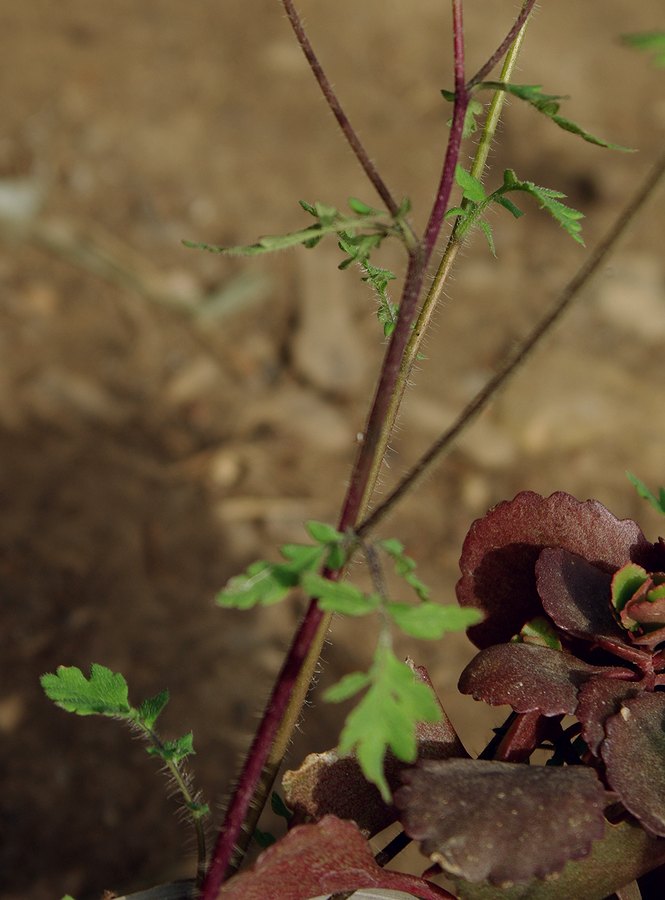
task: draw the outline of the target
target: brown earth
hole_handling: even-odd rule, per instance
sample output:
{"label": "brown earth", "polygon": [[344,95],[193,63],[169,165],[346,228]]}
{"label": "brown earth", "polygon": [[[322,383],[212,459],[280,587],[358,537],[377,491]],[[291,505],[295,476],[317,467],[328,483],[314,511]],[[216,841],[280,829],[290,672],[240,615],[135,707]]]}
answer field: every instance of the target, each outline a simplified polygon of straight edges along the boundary
{"label": "brown earth", "polygon": [[[125,674],[136,702],[168,685],[173,699],[162,721],[168,736],[194,731],[196,780],[218,813],[298,615],[296,602],[256,614],[223,612],[212,605],[216,589],[254,558],[273,554],[279,542],[302,539],[305,518],[335,519],[383,347],[372,304],[354,271],[337,273],[335,246],[241,263],[183,249],[181,237],[231,244],[302,226],[298,197],[343,205],[350,194],[375,202],[311,80],[277,0],[89,3],[0,2],[0,453],[0,592],[2,607],[0,706],[1,822],[0,894],[8,900],[96,899],[106,886],[124,892],[191,872],[191,847],[144,749],[114,722],[68,716],[45,701],[37,678],[58,665],[102,663]],[[487,507],[523,488],[597,497],[621,516],[636,516],[654,538],[660,523],[623,478],[629,468],[653,486],[662,482],[665,318],[662,189],[564,323],[420,490],[382,530],[403,539],[439,599],[451,601],[463,533]],[[593,247],[664,144],[663,73],[618,43],[619,34],[663,26],[660,1],[560,0],[542,4],[521,56],[519,80],[573,96],[564,111],[594,132],[639,149],[637,154],[609,153],[565,135],[531,111],[510,103],[490,177],[510,165],[522,177],[560,189],[587,215],[586,244]],[[302,2],[314,41],[344,103],[396,194],[412,197],[415,223],[422,227],[439,170],[448,117],[437,90],[449,84],[449,17],[444,3]],[[460,261],[405,407],[383,484],[387,488],[474,393],[585,258],[584,251],[528,202],[525,220],[494,214],[498,260],[474,237]],[[462,637],[439,646],[405,647],[427,666],[472,750],[482,746],[490,720],[471,700],[455,698],[454,680],[471,651]],[[486,0],[466,10],[469,68],[479,64],[507,28],[516,4]],[[367,663],[371,637],[339,622],[321,680]],[[293,759],[334,744],[342,713],[313,701],[293,750]]]}

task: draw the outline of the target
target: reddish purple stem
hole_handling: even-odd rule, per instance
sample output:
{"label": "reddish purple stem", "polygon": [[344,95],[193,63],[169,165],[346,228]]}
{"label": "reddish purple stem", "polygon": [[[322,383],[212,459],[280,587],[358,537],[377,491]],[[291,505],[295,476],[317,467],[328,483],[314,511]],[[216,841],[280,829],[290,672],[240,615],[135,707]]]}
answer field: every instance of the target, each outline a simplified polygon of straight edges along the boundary
{"label": "reddish purple stem", "polygon": [[[469,83],[465,84],[462,0],[452,0],[455,91],[453,118],[440,181],[421,247],[410,253],[396,327],[387,350],[362,444],[353,471],[338,525],[340,532],[356,525],[362,499],[369,476],[381,429],[395,385],[404,351],[416,316],[425,272],[438,239],[450,197],[463,134],[463,127],[471,89],[497,62],[516,35],[532,9],[536,0],[528,0],[505,40],[490,60]],[[200,894],[200,900],[215,900],[227,873],[252,800],[299,675],[324,615],[313,599],[294,638],[273,690],[227,811]],[[371,182],[392,214],[397,215],[398,207],[354,131],[316,57],[291,0],[282,0],[287,15],[323,93],[343,132]]]}

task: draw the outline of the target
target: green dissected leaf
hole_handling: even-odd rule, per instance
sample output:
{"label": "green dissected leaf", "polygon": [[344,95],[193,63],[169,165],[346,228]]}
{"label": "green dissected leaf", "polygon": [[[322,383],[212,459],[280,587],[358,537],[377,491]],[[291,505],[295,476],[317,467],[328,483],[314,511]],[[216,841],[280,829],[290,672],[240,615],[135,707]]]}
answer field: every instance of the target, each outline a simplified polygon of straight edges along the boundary
{"label": "green dissected leaf", "polygon": [[366,595],[360,589],[346,582],[341,583],[328,580],[314,573],[305,573],[300,584],[310,596],[317,598],[320,608],[328,612],[333,612],[345,615],[360,616],[373,612],[380,604],[382,599],[377,595]]}
{"label": "green dissected leaf", "polygon": [[659,512],[665,515],[665,488],[660,486],[657,498],[642,481],[630,472],[626,472],[627,478],[635,488],[638,494],[641,498],[646,500]]}
{"label": "green dissected leaf", "polygon": [[177,764],[187,757],[195,753],[193,746],[193,734],[190,732],[185,735],[176,739],[164,741],[159,745],[150,746],[146,748],[148,754],[159,757],[165,761]]}
{"label": "green dissected leaf", "polygon": [[92,664],[90,678],[86,679],[81,670],[76,667],[59,666],[54,674],[46,674],[41,677],[40,682],[47,696],[63,709],[81,715],[90,715],[97,714],[116,717],[129,718],[133,711],[128,700],[128,687],[124,677],[99,664]]}
{"label": "green dissected leaf", "polygon": [[564,229],[574,240],[583,245],[584,241],[581,236],[581,225],[579,220],[584,218],[584,214],[560,202],[565,195],[561,192],[539,186],[529,181],[521,181],[512,169],[506,169],[504,173],[504,183],[501,189],[501,193],[509,191],[521,191],[529,194],[537,200],[542,208],[546,210]]}
{"label": "green dissected leaf", "polygon": [[171,698],[167,689],[152,697],[147,699],[141,703],[138,709],[138,713],[139,721],[147,728],[152,730],[159,716]]}
{"label": "green dissected leaf", "polygon": [[284,544],[280,549],[287,562],[274,564],[263,561],[253,562],[242,575],[231,578],[226,586],[215,599],[220,606],[228,608],[247,609],[257,605],[271,605],[284,599],[292,588],[299,584],[303,573],[318,568],[322,563],[326,554],[326,547],[321,545]]}
{"label": "green dissected leaf", "polygon": [[560,105],[559,101],[566,98],[561,95],[554,95],[543,93],[541,85],[520,85],[503,82],[489,81],[478,84],[478,89],[488,89],[496,91],[503,91],[519,98],[528,103],[540,112],[548,117],[560,128],[576,135],[588,142],[605,148],[627,152],[634,152],[630,149],[594,136],[575,123],[568,119],[558,115]]}
{"label": "green dissected leaf", "polygon": [[[388,213],[372,209],[359,201],[352,201],[361,207],[364,211],[351,216],[340,213],[336,208],[317,202],[311,205],[305,201],[299,201],[302,208],[317,219],[316,223],[306,228],[280,235],[271,235],[263,236],[253,244],[228,247],[186,240],[181,242],[188,248],[234,256],[253,256],[290,248],[301,244],[309,248],[315,246],[327,234],[346,234],[348,239],[378,243],[390,232],[390,217]],[[357,229],[378,228],[378,233],[356,235]]]}
{"label": "green dissected leaf", "polygon": [[407,584],[411,587],[421,600],[429,600],[430,588],[422,582],[415,574],[416,562],[410,557],[404,553],[404,547],[402,543],[395,539],[388,539],[378,542],[378,546],[382,548],[393,560],[396,574],[403,578]]}
{"label": "green dissected leaf", "polygon": [[229,608],[248,609],[258,604],[269,605],[280,601],[287,595],[292,585],[283,581],[275,571],[276,566],[264,561],[257,561],[249,566],[244,574],[231,578],[224,589],[217,596],[216,603],[223,607]]}
{"label": "green dissected leaf", "polygon": [[653,31],[649,32],[622,35],[621,39],[626,45],[655,54],[653,61],[657,66],[665,66],[665,31]]}
{"label": "green dissected leaf", "polygon": [[[373,666],[368,674],[369,690],[348,717],[340,738],[339,754],[345,754],[354,751],[366,778],[377,786],[386,802],[390,802],[390,792],[383,770],[383,761],[389,748],[400,761],[413,762],[417,752],[415,729],[419,722],[437,722],[441,720],[441,710],[431,689],[417,678],[408,666],[398,660],[390,649],[380,646],[375,653]],[[353,695],[363,686],[362,673],[354,673],[325,693],[325,699],[335,702]]]}
{"label": "green dissected leaf", "polygon": [[400,629],[410,636],[421,639],[439,639],[444,633],[454,631],[461,631],[481,621],[483,617],[479,610],[473,609],[464,609],[456,605],[441,605],[431,602],[424,602],[418,605],[412,605],[394,602],[388,602],[385,607],[386,611]]}

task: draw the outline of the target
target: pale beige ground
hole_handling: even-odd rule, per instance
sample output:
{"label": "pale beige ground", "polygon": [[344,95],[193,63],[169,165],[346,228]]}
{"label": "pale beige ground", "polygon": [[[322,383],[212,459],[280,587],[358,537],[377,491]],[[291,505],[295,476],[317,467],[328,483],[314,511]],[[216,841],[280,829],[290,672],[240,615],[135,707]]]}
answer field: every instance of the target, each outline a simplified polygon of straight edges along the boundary
{"label": "pale beige ground", "polygon": [[[168,734],[195,731],[197,778],[217,812],[295,622],[295,605],[250,615],[218,611],[211,598],[230,575],[285,540],[301,539],[304,518],[335,519],[383,347],[370,298],[354,272],[337,273],[335,246],[245,264],[184,250],[181,237],[235,243],[302,224],[299,197],[342,205],[349,194],[375,201],[310,79],[277,0],[100,3],[0,2],[0,448],[0,588],[2,606],[0,721],[2,848],[0,894],[9,900],[96,899],[104,886],[123,891],[190,872],[188,852],[152,762],[120,727],[109,721],[69,717],[44,701],[37,677],[61,664],[103,663],[126,674],[136,701],[168,685],[174,698],[163,722]],[[621,516],[636,516],[654,538],[660,524],[623,478],[628,467],[652,485],[663,482],[665,308],[662,189],[571,315],[423,488],[383,530],[404,540],[439,600],[451,601],[461,541],[472,519],[521,488],[599,498]],[[528,179],[563,190],[587,214],[586,241],[593,247],[664,144],[664,73],[618,43],[619,34],[663,26],[660,0],[559,0],[542,3],[521,61],[519,79],[573,97],[564,110],[593,131],[640,150],[636,155],[612,154],[576,140],[512,102],[491,165],[494,180],[507,165]],[[313,39],[347,108],[396,194],[412,197],[416,225],[423,225],[439,170],[448,113],[437,91],[449,85],[449,14],[445,2],[302,1]],[[475,237],[460,260],[404,411],[383,483],[387,488],[477,389],[584,260],[584,251],[526,201],[529,216],[518,222],[494,213],[498,259]],[[404,646],[429,668],[471,749],[479,750],[488,725],[472,702],[454,697],[454,680],[471,651],[462,638],[427,647]],[[466,5],[470,67],[478,65],[504,32],[517,4],[486,0]],[[355,623],[336,627],[323,680],[367,663],[372,638]],[[341,713],[316,702],[303,723],[293,757],[334,744]]]}

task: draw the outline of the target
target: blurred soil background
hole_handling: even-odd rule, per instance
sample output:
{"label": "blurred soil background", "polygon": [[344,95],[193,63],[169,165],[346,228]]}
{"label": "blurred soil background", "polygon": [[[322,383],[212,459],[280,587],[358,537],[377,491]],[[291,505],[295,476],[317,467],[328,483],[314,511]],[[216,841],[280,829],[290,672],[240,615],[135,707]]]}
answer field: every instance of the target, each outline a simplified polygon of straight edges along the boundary
{"label": "blurred soil background", "polygon": [[[0,0],[0,661],[0,895],[7,900],[99,897],[105,887],[120,893],[192,873],[192,842],[174,814],[155,764],[123,728],[107,720],[68,716],[44,699],[37,678],[60,664],[102,663],[125,674],[135,703],[167,686],[173,696],[162,722],[167,737],[194,730],[196,778],[219,820],[222,804],[301,609],[299,600],[255,613],[221,612],[213,603],[215,591],[253,559],[273,555],[281,542],[303,539],[306,518],[335,521],[383,349],[374,303],[355,271],[338,272],[335,242],[258,261],[229,260],[183,248],[181,238],[236,244],[303,226],[299,197],[344,206],[349,195],[376,202],[316,89],[277,0],[63,2]],[[461,542],[469,525],[490,506],[524,488],[598,498],[621,517],[636,517],[654,540],[661,524],[623,477],[629,468],[654,487],[664,481],[665,306],[662,189],[566,320],[421,489],[381,531],[404,541],[438,600],[452,602]],[[573,97],[562,111],[594,132],[640,151],[634,154],[611,153],[577,140],[515,102],[509,104],[492,160],[491,185],[509,165],[522,177],[563,191],[587,216],[584,235],[590,248],[600,239],[664,144],[664,73],[618,42],[620,34],[664,27],[661,0],[559,0],[543,3],[528,33],[517,80]],[[438,90],[451,85],[449,11],[439,0],[400,4],[383,0],[301,1],[313,40],[342,100],[395,194],[411,196],[416,226],[423,227],[440,168],[449,111]],[[383,481],[386,490],[480,387],[585,259],[585,251],[526,199],[524,220],[493,212],[498,259],[476,235],[462,254],[406,403]],[[455,698],[455,681],[472,650],[462,636],[431,646],[403,646],[429,669],[468,746],[479,751],[493,720],[468,698]],[[469,70],[480,65],[505,33],[518,4],[485,0],[466,7]],[[336,623],[320,681],[367,664],[373,632]],[[292,762],[334,745],[344,711],[318,703],[315,695],[293,749]],[[399,251],[387,249],[385,264],[402,267]]]}

